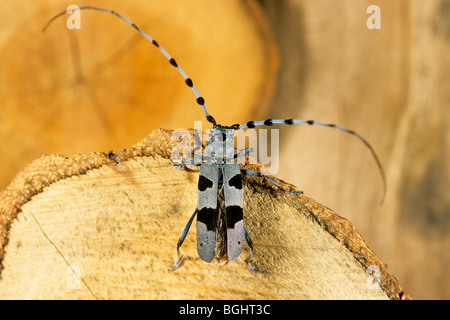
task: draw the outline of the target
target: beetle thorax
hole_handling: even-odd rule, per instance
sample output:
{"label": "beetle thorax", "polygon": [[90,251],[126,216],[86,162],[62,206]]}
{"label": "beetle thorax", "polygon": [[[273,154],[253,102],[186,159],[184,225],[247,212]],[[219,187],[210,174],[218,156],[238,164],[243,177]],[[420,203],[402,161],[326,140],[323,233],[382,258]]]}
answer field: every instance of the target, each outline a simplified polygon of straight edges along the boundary
{"label": "beetle thorax", "polygon": [[213,163],[220,165],[226,163],[230,163],[234,161],[235,148],[234,147],[234,130],[226,127],[220,126],[215,126],[210,129],[209,138],[208,142],[205,148],[205,158],[206,162]]}

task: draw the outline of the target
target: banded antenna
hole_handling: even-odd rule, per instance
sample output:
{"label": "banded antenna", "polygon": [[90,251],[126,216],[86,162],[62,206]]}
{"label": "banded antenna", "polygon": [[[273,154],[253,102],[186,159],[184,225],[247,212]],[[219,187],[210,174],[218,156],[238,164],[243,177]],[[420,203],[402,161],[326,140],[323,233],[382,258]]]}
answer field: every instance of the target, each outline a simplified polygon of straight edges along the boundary
{"label": "banded antenna", "polygon": [[197,98],[196,101],[203,109],[207,120],[215,126],[216,124],[214,117],[209,114],[205,105],[205,100],[199,93],[193,83],[192,79],[187,76],[187,75],[181,68],[177,63],[175,59],[168,54],[158,43],[158,42],[146,33],[140,29],[137,25],[125,17],[118,13],[112,10],[91,6],[81,6],[73,9],[72,11],[63,11],[56,15],[47,22],[43,28],[43,32],[47,31],[46,30],[53,21],[62,16],[73,11],[89,9],[90,10],[95,10],[112,14],[123,20],[134,28],[142,35],[161,51],[168,59],[170,64],[178,70],[185,80],[185,84],[192,89],[195,94]]}
{"label": "banded antenna", "polygon": [[254,128],[257,126],[271,126],[275,124],[288,124],[286,125],[301,124],[316,125],[334,128],[350,134],[358,138],[370,151],[372,155],[375,160],[380,173],[382,179],[383,189],[383,197],[381,203],[383,203],[386,195],[387,189],[387,184],[384,170],[382,165],[379,159],[372,146],[361,135],[354,131],[335,124],[326,123],[313,120],[287,119],[268,119],[261,121],[250,121],[245,124],[240,125],[236,124],[231,127],[236,130],[247,128]]}

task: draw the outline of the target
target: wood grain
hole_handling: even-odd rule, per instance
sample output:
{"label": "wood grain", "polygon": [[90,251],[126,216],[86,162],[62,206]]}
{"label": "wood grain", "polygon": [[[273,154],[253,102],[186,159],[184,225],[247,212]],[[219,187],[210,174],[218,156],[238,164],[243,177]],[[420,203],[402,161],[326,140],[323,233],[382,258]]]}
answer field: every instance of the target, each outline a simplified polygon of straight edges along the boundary
{"label": "wood grain", "polygon": [[[176,260],[176,243],[182,229],[196,206],[197,171],[181,171],[170,164],[170,155],[175,142],[171,140],[171,130],[157,129],[138,145],[113,152],[78,154],[68,156],[44,155],[26,167],[0,195],[1,222],[0,229],[2,247],[1,258],[0,298],[37,299],[382,299],[402,299],[409,298],[387,268],[372,251],[349,221],[307,197],[288,195],[260,178],[246,178],[244,185],[245,222],[255,245],[254,264],[263,272],[257,273],[249,271],[244,260],[250,253],[246,246],[239,260],[220,267],[217,261],[207,265],[196,255],[195,226],[188,236],[182,248],[184,259],[179,269],[168,273],[168,269]],[[370,278],[366,271],[368,266],[379,266],[381,273],[381,289],[369,289]],[[278,179],[286,189],[299,190]],[[73,270],[79,272],[80,278],[73,276]]]}

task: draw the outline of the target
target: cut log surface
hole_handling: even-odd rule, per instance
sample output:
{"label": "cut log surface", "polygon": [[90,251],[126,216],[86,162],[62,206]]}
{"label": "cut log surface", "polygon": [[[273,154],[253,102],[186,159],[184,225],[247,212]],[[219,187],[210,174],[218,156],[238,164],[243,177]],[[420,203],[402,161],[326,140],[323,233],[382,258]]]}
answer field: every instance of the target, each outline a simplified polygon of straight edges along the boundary
{"label": "cut log surface", "polygon": [[[251,253],[246,245],[240,258],[221,266],[217,261],[207,264],[200,259],[196,251],[195,222],[181,249],[183,259],[180,267],[172,272],[167,271],[177,261],[176,246],[181,231],[196,207],[198,170],[181,170],[171,164],[170,157],[172,149],[176,142],[171,139],[172,130],[156,129],[148,137],[133,147],[112,152],[80,154],[67,156],[47,155],[41,157],[22,170],[0,195],[0,258],[1,264],[0,299],[15,299],[402,299],[409,298],[398,282],[372,251],[349,221],[304,195],[290,195],[261,178],[244,178],[244,222],[252,238],[254,246],[253,264],[263,272],[248,271],[246,260]],[[278,179],[285,189],[299,190]],[[375,284],[378,269],[380,286]]]}

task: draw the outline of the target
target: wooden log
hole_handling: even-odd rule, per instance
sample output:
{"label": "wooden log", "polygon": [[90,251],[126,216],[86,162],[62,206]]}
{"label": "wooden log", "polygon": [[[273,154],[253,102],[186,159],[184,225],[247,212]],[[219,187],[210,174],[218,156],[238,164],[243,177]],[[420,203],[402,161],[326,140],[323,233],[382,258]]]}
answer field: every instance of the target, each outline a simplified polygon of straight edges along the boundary
{"label": "wooden log", "polygon": [[[176,260],[176,243],[182,229],[196,206],[198,172],[178,169],[171,164],[170,155],[176,141],[171,140],[172,130],[156,129],[149,136],[135,146],[113,152],[103,152],[69,155],[45,155],[24,168],[0,195],[0,259],[2,267],[0,282],[0,298],[37,299],[224,299],[400,299],[409,298],[387,267],[372,251],[350,222],[306,196],[288,194],[261,178],[244,178],[245,223],[253,239],[255,251],[253,263],[263,272],[257,273],[248,271],[245,260],[250,255],[247,246],[238,260],[220,267],[218,261],[207,264],[197,256],[194,226],[181,249],[184,256],[181,266],[173,272],[167,271]],[[380,287],[375,286],[370,270],[379,270]],[[298,190],[293,186],[277,180],[285,189]],[[253,169],[261,169],[260,165],[253,165]]]}
{"label": "wooden log", "polygon": [[[448,276],[450,237],[450,198],[447,193],[450,188],[450,127],[447,123],[450,118],[450,9],[449,2],[444,0],[429,0],[371,1],[349,0],[341,1],[263,0],[264,5],[279,46],[283,63],[280,70],[278,90],[272,106],[271,117],[304,118],[340,124],[358,132],[370,142],[377,152],[386,171],[388,190],[383,206],[379,205],[383,192],[376,166],[363,146],[347,135],[320,128],[299,127],[280,130],[280,169],[277,176],[303,188],[311,197],[349,219],[398,278],[408,293],[419,299],[450,299],[450,280]],[[381,29],[368,29],[366,23],[371,15],[366,12],[372,4],[380,7]]]}

